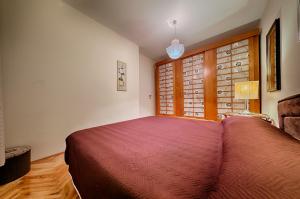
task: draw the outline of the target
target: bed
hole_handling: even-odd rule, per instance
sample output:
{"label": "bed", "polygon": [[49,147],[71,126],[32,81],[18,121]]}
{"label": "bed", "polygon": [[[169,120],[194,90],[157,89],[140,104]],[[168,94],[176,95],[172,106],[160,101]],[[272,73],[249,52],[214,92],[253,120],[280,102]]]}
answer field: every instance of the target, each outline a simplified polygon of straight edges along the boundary
{"label": "bed", "polygon": [[[74,183],[83,199],[134,199],[202,199],[206,198],[213,199],[226,198],[230,199],[239,198],[300,198],[300,143],[283,131],[258,118],[232,117],[219,122],[204,121],[165,117],[148,117],[82,130],[71,134],[66,140],[66,146],[65,159]],[[298,117],[296,112],[288,117]]]}

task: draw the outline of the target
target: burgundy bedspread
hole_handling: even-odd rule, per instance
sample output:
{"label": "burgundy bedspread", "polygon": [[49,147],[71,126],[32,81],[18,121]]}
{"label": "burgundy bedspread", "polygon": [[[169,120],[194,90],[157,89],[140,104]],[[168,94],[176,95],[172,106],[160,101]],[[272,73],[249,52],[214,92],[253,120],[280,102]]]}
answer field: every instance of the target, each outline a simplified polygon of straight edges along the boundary
{"label": "burgundy bedspread", "polygon": [[207,198],[209,192],[215,188],[221,164],[222,156],[222,141],[223,129],[221,123],[205,121],[198,121],[174,118],[152,117],[139,119],[108,125],[80,131],[74,133],[67,138],[66,161],[69,165],[69,170],[72,176],[73,180],[83,199],[125,199],[129,198],[144,199],[194,199]]}
{"label": "burgundy bedspread", "polygon": [[300,143],[277,128],[257,118],[237,117],[232,117],[222,121],[222,123],[171,118],[153,117],[140,119],[108,125],[76,132],[67,138],[66,161],[69,165],[69,170],[78,189],[83,199],[125,199],[129,198],[144,199],[197,199],[201,198],[216,199],[296,199],[300,198]]}
{"label": "burgundy bedspread", "polygon": [[223,121],[224,130],[223,159],[222,168],[220,174],[217,191],[211,193],[209,199],[300,199],[300,142],[294,139],[270,124],[257,118],[237,117],[233,117]]}

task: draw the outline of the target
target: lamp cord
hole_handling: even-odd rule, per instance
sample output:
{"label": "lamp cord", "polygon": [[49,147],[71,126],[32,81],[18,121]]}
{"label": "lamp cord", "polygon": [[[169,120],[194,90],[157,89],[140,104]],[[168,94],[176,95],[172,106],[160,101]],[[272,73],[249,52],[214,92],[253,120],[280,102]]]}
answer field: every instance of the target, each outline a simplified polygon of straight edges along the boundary
{"label": "lamp cord", "polygon": [[174,28],[175,38],[177,38],[177,21],[175,19],[173,22]]}

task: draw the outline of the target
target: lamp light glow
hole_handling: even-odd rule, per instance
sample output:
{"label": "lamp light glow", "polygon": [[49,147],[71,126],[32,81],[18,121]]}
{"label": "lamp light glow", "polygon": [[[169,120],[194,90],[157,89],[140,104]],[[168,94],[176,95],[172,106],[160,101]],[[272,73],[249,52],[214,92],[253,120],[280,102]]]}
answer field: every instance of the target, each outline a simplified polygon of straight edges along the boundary
{"label": "lamp light glow", "polygon": [[249,100],[252,99],[259,99],[259,81],[248,81],[244,82],[239,82],[235,83],[235,99],[240,99],[245,100],[245,104],[246,110],[243,112],[246,114],[250,114],[249,109]]}
{"label": "lamp light glow", "polygon": [[177,32],[176,26],[177,24],[177,20],[169,20],[168,22],[169,26],[170,26],[174,27],[175,35],[175,39],[173,39],[170,46],[166,48],[167,53],[170,58],[172,59],[176,59],[180,58],[183,54],[185,50],[184,44],[181,44],[177,38],[176,40]]}
{"label": "lamp light glow", "polygon": [[171,43],[171,45],[167,48],[166,49],[167,52],[169,57],[172,59],[176,59],[180,58],[183,54],[185,49],[183,44],[180,44],[179,40],[178,39],[174,39]]}

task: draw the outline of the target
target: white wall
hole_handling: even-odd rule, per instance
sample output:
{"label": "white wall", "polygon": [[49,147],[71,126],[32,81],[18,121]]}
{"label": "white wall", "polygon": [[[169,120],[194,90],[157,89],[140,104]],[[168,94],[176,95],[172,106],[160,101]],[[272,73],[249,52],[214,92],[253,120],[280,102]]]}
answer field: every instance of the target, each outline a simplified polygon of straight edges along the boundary
{"label": "white wall", "polygon": [[[278,100],[282,99],[289,96],[300,93],[300,42],[297,41],[297,0],[269,0],[269,2],[264,15],[261,21],[262,34],[261,45],[261,52],[262,74],[262,112],[271,115],[272,118],[275,119],[278,125],[277,104]],[[266,81],[267,76],[266,63],[266,36],[275,19],[280,17],[281,21],[281,66],[282,90],[275,92],[267,92]]]}
{"label": "white wall", "polygon": [[140,57],[139,61],[140,67],[139,75],[140,87],[140,116],[144,117],[145,116],[151,116],[155,115],[155,73],[154,67],[155,61],[147,57],[140,53]]}
{"label": "white wall", "polygon": [[2,66],[1,51],[1,47],[0,49],[0,166],[4,165],[5,161],[5,150],[4,127],[3,107],[3,103],[2,88]]}
{"label": "white wall", "polygon": [[[0,166],[4,165],[5,161],[5,146],[4,127],[4,119],[3,114],[4,110],[3,105],[3,82],[2,65],[2,53],[3,43],[3,39],[2,35],[3,35],[2,22],[3,17],[2,19],[1,13],[0,15]],[[0,12],[1,12],[1,2],[0,4]]]}
{"label": "white wall", "polygon": [[[5,16],[4,31],[4,44],[3,65],[5,118],[6,132],[6,146],[11,146],[28,144],[32,146],[32,157],[36,159],[64,151],[65,147],[65,137],[76,130],[113,122],[135,118],[139,117],[139,50],[138,46],[112,31],[80,13],[59,0],[5,0],[4,7],[1,13]],[[116,69],[117,59],[128,63],[128,85],[127,92],[116,92]],[[149,70],[143,67],[143,70]]]}

